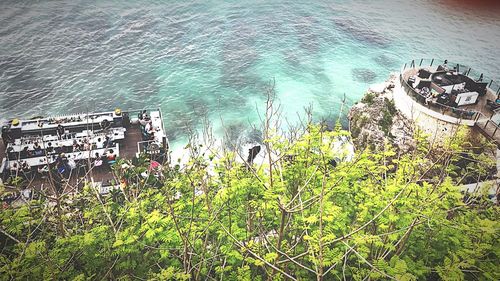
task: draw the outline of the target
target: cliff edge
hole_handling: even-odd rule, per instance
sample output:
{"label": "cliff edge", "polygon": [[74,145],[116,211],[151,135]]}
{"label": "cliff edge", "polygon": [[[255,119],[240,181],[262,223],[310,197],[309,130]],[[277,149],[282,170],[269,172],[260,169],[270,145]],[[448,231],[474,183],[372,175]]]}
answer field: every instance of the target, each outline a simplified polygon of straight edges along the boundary
{"label": "cliff edge", "polygon": [[414,122],[405,117],[401,112],[396,109],[393,98],[393,90],[397,76],[392,74],[387,81],[376,85],[371,86],[360,102],[351,107],[348,114],[349,122],[349,127],[355,147],[359,150],[363,150],[368,147],[373,150],[382,149],[385,142],[388,141],[393,144],[402,151],[408,151],[415,147],[413,136],[415,126]]}

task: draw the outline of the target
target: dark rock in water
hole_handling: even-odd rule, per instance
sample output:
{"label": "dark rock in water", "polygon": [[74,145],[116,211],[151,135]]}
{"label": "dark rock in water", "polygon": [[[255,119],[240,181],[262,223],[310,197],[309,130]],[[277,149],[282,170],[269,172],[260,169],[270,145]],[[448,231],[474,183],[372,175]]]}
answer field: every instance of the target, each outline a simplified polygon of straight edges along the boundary
{"label": "dark rock in water", "polygon": [[225,130],[224,145],[227,149],[232,150],[237,149],[239,146],[241,142],[239,140],[241,135],[242,135],[246,128],[245,124],[240,122],[236,122],[238,123],[233,123],[226,125]]}
{"label": "dark rock in water", "polygon": [[234,25],[230,25],[226,28],[231,31],[232,35],[227,38],[223,43],[220,56],[221,56],[223,64],[222,71],[221,84],[225,86],[238,90],[242,90],[249,85],[253,85],[258,77],[254,77],[252,74],[251,68],[257,61],[259,57],[259,52],[255,46],[257,35],[256,30],[250,26],[249,26],[242,23]]}
{"label": "dark rock in water", "polygon": [[249,150],[249,154],[247,160],[248,163],[251,164],[257,155],[260,151],[262,146],[258,145],[256,146],[255,146],[250,149]]}
{"label": "dark rock in water", "polygon": [[373,71],[369,69],[363,68],[356,68],[352,70],[352,75],[355,80],[366,83],[370,83],[374,81],[377,77],[377,74]]}
{"label": "dark rock in water", "polygon": [[389,68],[396,66],[397,64],[396,60],[383,54],[374,58],[373,59],[378,65]]}
{"label": "dark rock in water", "polygon": [[263,142],[262,131],[259,130],[255,128],[250,129],[252,130],[247,131],[246,136],[247,141],[252,142],[258,143],[262,143]]}
{"label": "dark rock in water", "polygon": [[315,27],[319,25],[318,21],[313,17],[305,16],[298,19],[296,23],[294,24],[294,28],[298,37],[300,44],[301,48],[314,53],[318,51],[320,46],[319,39],[316,32]]}

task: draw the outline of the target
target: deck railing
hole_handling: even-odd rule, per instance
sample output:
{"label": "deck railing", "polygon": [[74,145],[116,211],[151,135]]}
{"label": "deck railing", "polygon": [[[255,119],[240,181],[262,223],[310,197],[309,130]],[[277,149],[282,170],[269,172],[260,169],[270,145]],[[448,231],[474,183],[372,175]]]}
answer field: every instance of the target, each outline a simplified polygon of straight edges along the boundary
{"label": "deck railing", "polygon": [[477,126],[485,133],[493,139],[497,140],[496,139],[500,138],[500,128],[493,120],[489,119],[484,122],[484,126],[482,123],[476,123]]}

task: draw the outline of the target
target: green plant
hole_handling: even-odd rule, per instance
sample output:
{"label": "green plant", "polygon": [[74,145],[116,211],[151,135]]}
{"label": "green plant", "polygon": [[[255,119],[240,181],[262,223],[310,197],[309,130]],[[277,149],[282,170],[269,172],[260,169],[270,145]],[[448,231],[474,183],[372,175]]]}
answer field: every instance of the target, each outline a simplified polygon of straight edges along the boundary
{"label": "green plant", "polygon": [[368,105],[372,105],[374,102],[375,96],[376,95],[370,92],[367,92],[363,97],[361,100],[361,102]]}

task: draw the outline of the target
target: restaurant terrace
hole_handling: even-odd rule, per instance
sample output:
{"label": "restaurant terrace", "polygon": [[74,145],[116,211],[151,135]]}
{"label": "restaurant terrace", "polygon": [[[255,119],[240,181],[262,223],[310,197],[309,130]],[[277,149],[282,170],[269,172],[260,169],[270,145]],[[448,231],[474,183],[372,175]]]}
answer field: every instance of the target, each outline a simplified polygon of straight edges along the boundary
{"label": "restaurant terrace", "polygon": [[500,116],[500,85],[492,79],[488,79],[484,74],[464,65],[457,63],[451,63],[446,60],[422,59],[410,61],[403,66],[399,76],[400,88],[415,103],[412,107],[432,117],[449,123],[466,125],[472,127],[500,146],[500,132],[499,128]]}
{"label": "restaurant terrace", "polygon": [[[115,175],[111,168],[120,158],[127,159],[134,161],[142,157],[156,166],[163,165],[169,162],[168,151],[169,147],[163,124],[162,115],[160,109],[132,111],[116,109],[115,111],[92,113],[86,113],[20,120],[14,118],[2,126],[2,142],[0,142],[0,182],[8,186],[15,185],[16,180],[22,179],[21,190],[25,191],[24,199],[30,199],[34,193],[45,190],[50,194],[54,188],[61,192],[72,192],[82,187],[87,183],[91,183],[102,193],[106,193],[109,189],[118,187],[121,182]],[[19,190],[9,188],[0,196],[0,201],[8,204],[20,198]],[[153,172],[149,170],[145,177],[149,177]]]}

